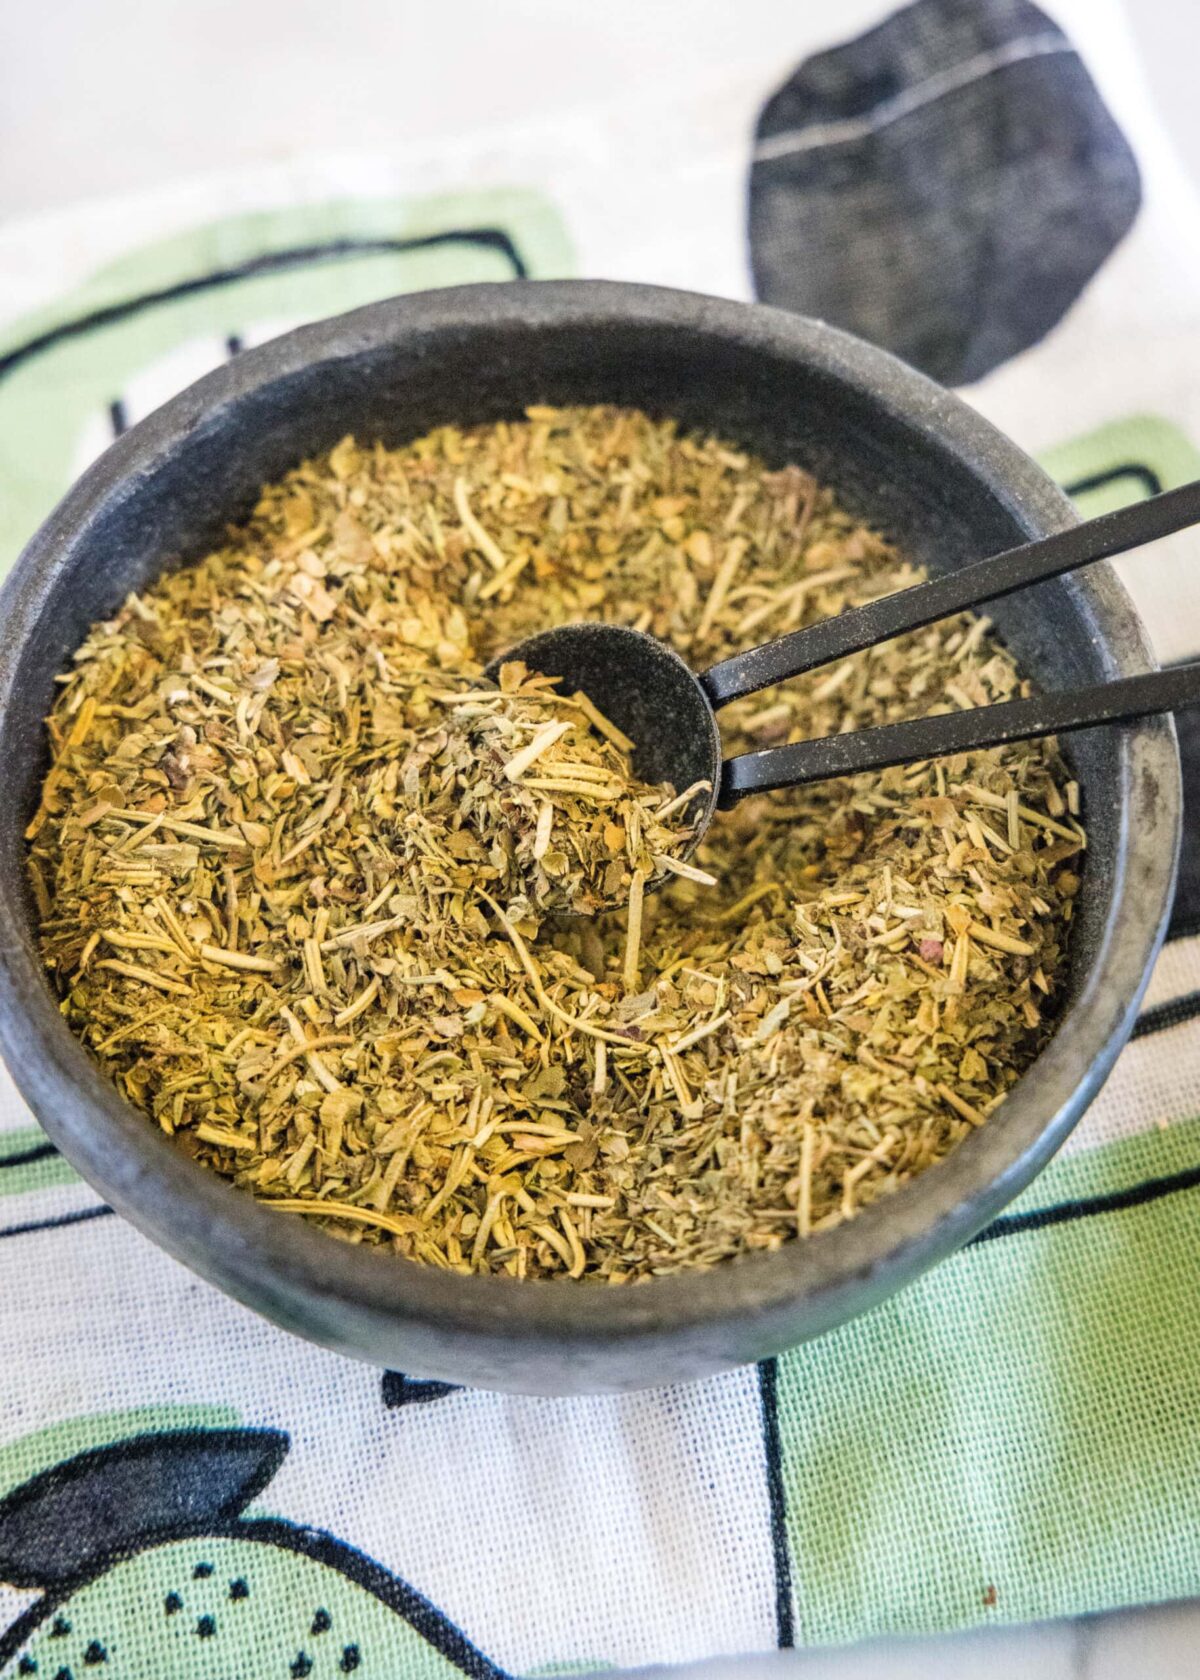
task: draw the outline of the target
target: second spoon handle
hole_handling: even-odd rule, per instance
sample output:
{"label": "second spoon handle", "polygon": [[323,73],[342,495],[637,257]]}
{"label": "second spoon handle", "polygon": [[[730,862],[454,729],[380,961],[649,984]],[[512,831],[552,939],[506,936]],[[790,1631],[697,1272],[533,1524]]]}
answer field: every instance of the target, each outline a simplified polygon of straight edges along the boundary
{"label": "second spoon handle", "polygon": [[717,663],[702,675],[701,682],[714,708],[921,626],[1158,539],[1200,521],[1200,481],[1194,481],[856,608]]}
{"label": "second spoon handle", "polygon": [[1117,723],[1200,705],[1200,661],[1070,691],[1052,692],[1018,700],[804,741],[737,756],[724,762],[718,805],[725,810],[747,794],[803,784],[1109,723]]}

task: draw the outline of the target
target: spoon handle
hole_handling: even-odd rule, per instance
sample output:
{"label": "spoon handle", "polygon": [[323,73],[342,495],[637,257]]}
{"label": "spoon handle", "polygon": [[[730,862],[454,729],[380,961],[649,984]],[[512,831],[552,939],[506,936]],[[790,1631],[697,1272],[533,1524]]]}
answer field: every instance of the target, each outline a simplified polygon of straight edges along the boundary
{"label": "spoon handle", "polygon": [[737,756],[724,762],[718,804],[725,810],[750,793],[803,784],[1104,724],[1125,722],[1151,715],[1200,705],[1200,661],[1106,683],[1037,695],[1029,698],[804,741]]}
{"label": "spoon handle", "polygon": [[714,708],[934,621],[1166,536],[1200,521],[1200,481],[1195,481],[887,596],[726,659],[709,668],[699,679]]}

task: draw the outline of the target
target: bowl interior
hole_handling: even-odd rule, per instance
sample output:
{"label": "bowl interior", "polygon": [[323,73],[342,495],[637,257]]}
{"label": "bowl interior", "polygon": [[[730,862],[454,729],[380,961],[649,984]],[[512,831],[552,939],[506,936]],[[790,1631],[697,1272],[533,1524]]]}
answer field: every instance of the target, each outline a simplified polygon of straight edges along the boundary
{"label": "bowl interior", "polygon": [[[1069,1070],[1048,1074],[1041,1106],[1019,1088],[989,1131],[1011,1139],[968,1139],[966,1165],[931,1174],[845,1230],[821,1238],[821,1256],[777,1255],[621,1292],[437,1276],[389,1256],[364,1255],[299,1222],[269,1214],[180,1155],[116,1097],[65,1029],[38,965],[23,869],[23,833],[47,765],[43,723],[58,672],[91,625],[169,565],[199,558],[252,509],[261,485],[349,433],[398,445],[435,426],[519,417],[527,403],[625,403],[725,437],[778,465],[796,461],[833,486],[851,511],[879,526],[933,572],[955,567],[1071,521],[1070,507],[1033,465],[962,406],[898,364],[829,330],[766,311],[621,287],[484,287],[376,306],[245,353],[124,436],[80,482],[30,548],[6,592],[8,611],[0,631],[0,741],[9,795],[0,807],[0,931],[11,943],[0,973],[0,1030],[8,1056],[28,1042],[30,1067],[12,1069],[39,1117],[108,1198],[178,1255],[279,1321],[352,1354],[477,1383],[544,1389],[635,1386],[751,1358],[867,1304],[982,1224],[1050,1152],[1041,1134],[1065,1131]],[[991,616],[1028,674],[1050,688],[1143,668],[1147,657],[1134,617],[1111,578],[1060,579],[996,605]],[[1131,742],[1142,733],[1170,746],[1169,725],[1100,730],[1074,737],[1068,752],[1083,789],[1090,843],[1072,950],[1068,1010],[1089,993],[1121,893],[1132,790]],[[1095,1060],[1128,1009],[1157,937],[1168,889],[1154,874],[1142,944],[1127,953],[1129,994],[1079,1028],[1083,1069]],[[656,1335],[670,1345],[651,1369],[638,1350]],[[1164,782],[1163,821],[1171,821],[1171,787]]]}

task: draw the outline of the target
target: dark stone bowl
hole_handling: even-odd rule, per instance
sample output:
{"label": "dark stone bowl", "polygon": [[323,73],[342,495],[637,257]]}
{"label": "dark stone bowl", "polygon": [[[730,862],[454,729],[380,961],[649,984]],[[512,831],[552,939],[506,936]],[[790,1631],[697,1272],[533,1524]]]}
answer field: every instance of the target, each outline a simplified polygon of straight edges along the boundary
{"label": "dark stone bowl", "polygon": [[[960,402],[889,356],[822,325],[780,312],[664,290],[589,282],[474,286],[388,301],[293,333],[239,356],[127,433],[85,474],[30,543],[5,588],[0,609],[0,750],[8,791],[0,811],[0,1046],[20,1089],[53,1141],[114,1208],[186,1265],[285,1328],[358,1359],[466,1384],[552,1394],[628,1389],[693,1378],[777,1352],[871,1307],[972,1237],[1030,1180],[1080,1118],[1126,1039],[1166,922],[1178,844],[1180,785],[1173,725],[1163,720],[1075,736],[1069,749],[1083,792],[1090,842],[1073,943],[1069,993],[1055,1035],[991,1123],[915,1183],[819,1238],[710,1270],[625,1288],[459,1276],[342,1243],[302,1220],[270,1211],[189,1159],[118,1095],[65,1025],[39,963],[23,872],[23,832],[47,764],[43,725],[55,676],[93,622],[168,564],[199,558],[251,507],[261,484],[349,432],[398,444],[437,424],[517,416],[528,402],[630,404],[716,431],[780,463],[799,461],[835,485],[850,508],[881,526],[936,572],[1071,523],[1072,507],[1035,464]],[[1048,688],[1142,671],[1153,663],[1142,629],[1112,572],[1101,566],[995,605],[997,625],[1027,670]]]}

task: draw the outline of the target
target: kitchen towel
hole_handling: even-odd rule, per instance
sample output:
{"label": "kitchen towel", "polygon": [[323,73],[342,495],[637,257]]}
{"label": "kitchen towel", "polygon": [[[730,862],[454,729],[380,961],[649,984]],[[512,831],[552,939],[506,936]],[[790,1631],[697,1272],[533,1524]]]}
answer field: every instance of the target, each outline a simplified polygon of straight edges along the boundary
{"label": "kitchen towel", "polygon": [[[1200,876],[1192,840],[1176,915],[1131,1044],[1064,1151],[976,1241],[885,1305],[811,1346],[707,1382],[615,1398],[552,1400],[493,1395],[353,1364],[277,1331],[167,1259],[103,1206],[40,1132],[4,1074],[0,1084],[0,1678],[152,1680],[548,1675],[1067,1614],[1200,1592],[1200,1317]],[[0,557],[5,565],[72,477],[117,434],[214,363],[293,324],[396,292],[462,281],[591,274],[669,283],[824,313],[949,379],[1047,465],[1089,514],[1200,474],[1200,308],[1195,295],[1200,209],[1147,104],[1118,8],[1107,0],[920,0],[896,15],[860,4],[856,38],[836,41],[827,18],[782,9],[751,70],[714,71],[703,85],[618,90],[607,107],[386,156],[309,158],[0,227]],[[1182,536],[1120,565],[1165,660],[1200,653],[1200,576],[1194,540]]]}

